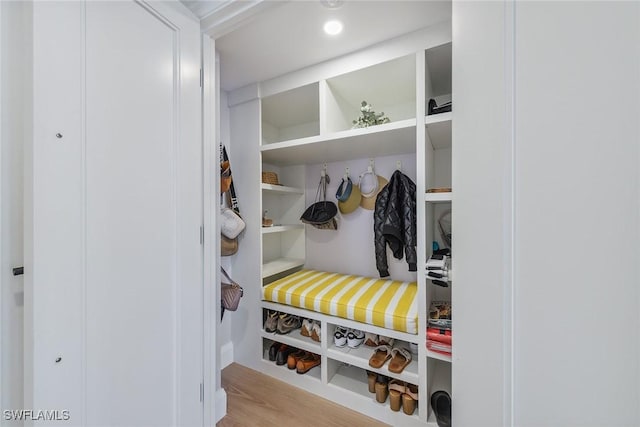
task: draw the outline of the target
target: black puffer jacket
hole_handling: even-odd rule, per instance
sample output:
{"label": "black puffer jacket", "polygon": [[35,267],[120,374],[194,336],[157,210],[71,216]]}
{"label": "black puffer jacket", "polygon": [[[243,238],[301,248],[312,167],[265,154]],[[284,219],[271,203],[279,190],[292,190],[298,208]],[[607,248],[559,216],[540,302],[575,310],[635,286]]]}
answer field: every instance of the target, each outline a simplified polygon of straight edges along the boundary
{"label": "black puffer jacket", "polygon": [[417,257],[416,248],[417,242],[416,219],[416,187],[413,181],[397,169],[392,176],[389,182],[377,196],[374,213],[374,230],[376,265],[381,278],[389,276],[386,249],[387,243],[392,250],[395,259],[403,259],[403,249],[410,271],[417,271]]}

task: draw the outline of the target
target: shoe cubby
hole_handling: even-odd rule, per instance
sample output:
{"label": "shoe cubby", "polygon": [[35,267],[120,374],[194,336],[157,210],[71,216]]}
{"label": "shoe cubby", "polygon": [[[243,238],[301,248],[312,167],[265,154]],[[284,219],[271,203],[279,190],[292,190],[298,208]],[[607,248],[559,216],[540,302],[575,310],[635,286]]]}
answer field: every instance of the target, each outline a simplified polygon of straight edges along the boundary
{"label": "shoe cubby", "polygon": [[[364,343],[356,348],[352,348],[347,345],[343,347],[338,347],[334,341],[334,334],[339,325],[329,323],[327,326],[327,357],[333,360],[363,369],[404,381],[417,384],[419,383],[419,370],[417,358],[418,354],[412,354],[412,361],[399,373],[394,373],[388,370],[389,360],[382,367],[377,369],[370,366],[369,361],[374,352],[375,347],[365,345]],[[394,340],[392,347],[403,347],[410,351],[410,343],[405,341],[398,340]]]}
{"label": "shoe cubby", "polygon": [[[425,50],[425,113],[428,113],[428,104],[430,99],[434,99],[438,107],[452,100],[452,43],[445,43]],[[437,113],[432,116],[444,115],[450,113]]]}
{"label": "shoe cubby", "polygon": [[319,123],[319,82],[311,84],[262,98],[261,105],[262,145],[291,140],[320,135]]}
{"label": "shoe cubby", "polygon": [[[427,402],[430,402],[430,398],[436,391],[446,391],[451,397],[452,393],[451,368],[451,363],[445,361],[434,359],[429,359],[427,364],[428,392],[429,392]],[[436,418],[433,409],[429,403],[428,414],[428,421],[431,422],[436,423]]]}
{"label": "shoe cubby", "polygon": [[413,413],[409,414],[405,414],[401,405],[398,412],[391,409],[391,402],[388,390],[388,380],[378,385],[374,385],[374,392],[369,392],[369,375],[367,370],[345,363],[333,360],[328,360],[327,373],[328,384],[347,390],[363,400],[385,415],[384,419],[394,425],[405,425],[408,416],[414,421],[419,420],[419,409],[418,402],[415,402],[415,408]]}
{"label": "shoe cubby", "polygon": [[327,133],[339,132],[354,128],[353,120],[357,120],[361,112],[361,102],[366,101],[376,113],[384,113],[391,123],[415,118],[416,107],[416,56],[412,54],[351,72],[330,78],[326,80],[326,90],[323,97],[325,114],[321,117],[325,120],[322,129]]}
{"label": "shoe cubby", "polygon": [[286,343],[279,339],[281,337],[273,337],[277,339],[263,338],[262,355],[263,362],[268,369],[277,369],[281,375],[288,375],[309,378],[321,383],[322,372],[320,364],[303,373],[299,373],[296,368],[290,369],[288,365],[288,353],[286,359],[284,359],[284,363],[278,364],[278,357],[276,351],[275,360],[271,360],[269,352],[273,345],[280,346],[284,344],[291,348],[291,353],[295,353],[299,350],[303,350],[307,354],[312,354],[320,358],[320,353],[303,349],[290,344]]}
{"label": "shoe cubby", "polygon": [[[321,343],[313,340],[311,337],[303,336],[301,333],[301,328],[296,328],[285,334],[278,333],[277,329],[273,332],[268,332],[265,328],[265,324],[270,314],[274,312],[273,310],[263,309],[263,324],[262,335],[264,339],[275,341],[295,347],[300,349],[319,354],[321,353]],[[289,313],[278,312],[278,316],[285,314],[292,315]],[[301,317],[301,324],[303,319]]]}

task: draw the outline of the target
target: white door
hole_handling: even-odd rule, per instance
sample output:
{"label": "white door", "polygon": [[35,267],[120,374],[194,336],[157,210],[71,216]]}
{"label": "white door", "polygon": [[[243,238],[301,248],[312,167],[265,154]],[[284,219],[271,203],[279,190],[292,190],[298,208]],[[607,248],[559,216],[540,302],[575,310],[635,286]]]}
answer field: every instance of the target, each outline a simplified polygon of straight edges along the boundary
{"label": "white door", "polygon": [[33,152],[28,153],[26,287],[27,325],[25,406],[37,410],[68,410],[55,425],[122,426],[202,426],[201,385],[203,374],[203,264],[200,227],[202,223],[202,166],[199,23],[183,14],[180,3],[118,1],[119,2],[34,2],[34,34]]}

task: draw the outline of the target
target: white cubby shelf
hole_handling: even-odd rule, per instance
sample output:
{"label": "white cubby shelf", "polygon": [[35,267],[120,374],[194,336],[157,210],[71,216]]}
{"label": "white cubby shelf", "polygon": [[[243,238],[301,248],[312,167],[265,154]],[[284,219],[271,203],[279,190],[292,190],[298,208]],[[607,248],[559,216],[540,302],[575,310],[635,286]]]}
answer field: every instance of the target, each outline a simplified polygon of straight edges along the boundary
{"label": "white cubby shelf", "polygon": [[288,258],[279,258],[274,260],[269,261],[262,264],[262,279],[267,278],[286,271],[298,268],[304,265],[305,261],[304,259]]}
{"label": "white cubby shelf", "polygon": [[425,200],[426,202],[435,203],[448,203],[452,202],[452,192],[443,192],[431,193],[427,192],[426,194],[425,192]]}
{"label": "white cubby shelf", "polygon": [[304,194],[304,188],[293,187],[281,185],[277,185],[262,183],[261,186],[262,191],[274,193],[279,194],[296,194],[300,195]]}
{"label": "white cubby shelf", "polygon": [[285,232],[287,231],[303,229],[305,225],[301,224],[292,224],[288,225],[277,225],[266,227],[262,227],[262,234],[277,233]]}

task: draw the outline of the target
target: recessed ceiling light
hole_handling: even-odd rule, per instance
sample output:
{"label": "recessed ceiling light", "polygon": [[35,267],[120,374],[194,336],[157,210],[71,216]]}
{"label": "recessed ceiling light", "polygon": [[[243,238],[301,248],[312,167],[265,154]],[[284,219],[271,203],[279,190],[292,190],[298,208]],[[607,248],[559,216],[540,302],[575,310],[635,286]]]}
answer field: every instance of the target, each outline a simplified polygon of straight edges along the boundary
{"label": "recessed ceiling light", "polygon": [[336,20],[330,20],[325,23],[323,28],[324,28],[325,33],[329,35],[335,35],[339,34],[342,30],[343,29],[343,25],[340,21]]}
{"label": "recessed ceiling light", "polygon": [[340,8],[343,4],[345,0],[320,0],[321,4],[325,7],[329,9],[336,9]]}

